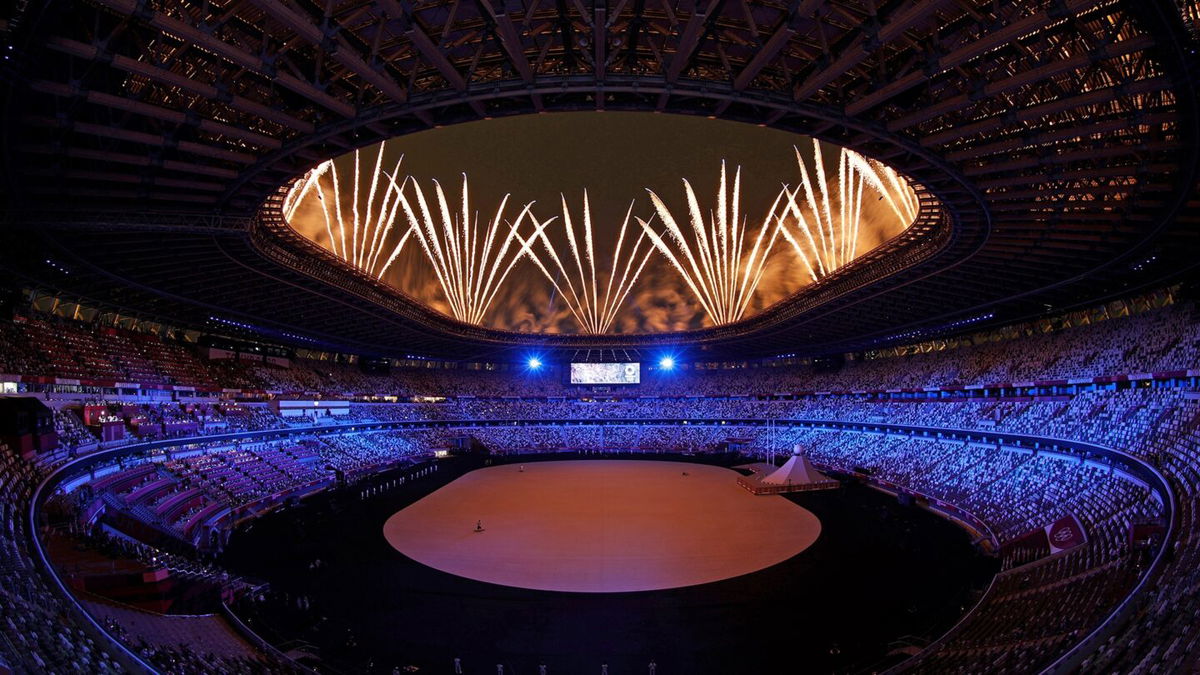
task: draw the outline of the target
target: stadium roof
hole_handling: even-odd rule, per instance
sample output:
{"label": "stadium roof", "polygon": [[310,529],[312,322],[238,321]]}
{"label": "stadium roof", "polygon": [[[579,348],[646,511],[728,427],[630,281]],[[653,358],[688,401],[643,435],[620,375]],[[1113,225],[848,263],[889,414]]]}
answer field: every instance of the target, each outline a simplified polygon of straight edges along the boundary
{"label": "stadium roof", "polygon": [[[478,358],[507,349],[609,347],[686,343],[718,357],[840,351],[1060,310],[1142,288],[1195,267],[1200,249],[1198,66],[1194,3],[1078,0],[1012,1],[941,0],[760,2],[745,0],[492,1],[311,0],[62,0],[14,6],[4,18],[4,188],[7,205],[0,260],[11,282],[69,294],[197,328],[217,318],[332,348],[372,354]],[[469,326],[444,317],[339,263],[282,225],[272,207],[281,185],[323,159],[397,135],[475,119],[553,110],[645,110],[720,117],[808,134],[883,160],[926,188],[920,221],[899,240],[746,322],[688,333],[647,336],[528,336]]]}

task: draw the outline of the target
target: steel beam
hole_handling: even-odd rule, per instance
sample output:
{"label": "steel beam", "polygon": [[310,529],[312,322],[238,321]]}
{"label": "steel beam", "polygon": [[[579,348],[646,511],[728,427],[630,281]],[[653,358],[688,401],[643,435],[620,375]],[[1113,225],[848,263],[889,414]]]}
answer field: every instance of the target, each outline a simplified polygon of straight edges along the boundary
{"label": "steel beam", "polygon": [[353,117],[358,113],[354,106],[329,94],[321,88],[285,72],[278,72],[266,65],[260,57],[185,22],[142,5],[136,0],[96,0],[102,5],[125,16],[139,18],[155,29],[177,37],[264,77],[272,83],[282,86],[344,117]]}
{"label": "steel beam", "polygon": [[263,118],[305,133],[311,133],[316,130],[313,124],[296,118],[265,105],[237,95],[224,94],[214,85],[203,83],[161,67],[122,55],[102,53],[98,47],[62,37],[54,37],[47,44],[52,49],[81,58],[95,61],[103,55],[115,68],[145,77],[160,83],[197,94],[209,99],[222,102],[236,110]]}
{"label": "steel beam", "polygon": [[[407,100],[408,92],[385,72],[369,65],[343,37],[334,33],[330,38],[337,48],[326,52],[334,60],[396,102],[402,103]],[[308,16],[297,11],[277,0],[248,0],[281,24],[316,47],[327,49],[326,34]]]}

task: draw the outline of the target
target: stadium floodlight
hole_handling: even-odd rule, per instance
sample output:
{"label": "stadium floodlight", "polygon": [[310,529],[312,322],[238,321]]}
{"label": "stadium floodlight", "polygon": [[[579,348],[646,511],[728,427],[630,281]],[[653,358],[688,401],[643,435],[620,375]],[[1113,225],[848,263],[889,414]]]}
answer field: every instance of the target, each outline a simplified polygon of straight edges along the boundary
{"label": "stadium floodlight", "polygon": [[670,356],[663,356],[659,361],[659,367],[664,370],[672,370],[675,366],[675,359]]}
{"label": "stadium floodlight", "polygon": [[527,365],[530,370],[537,370],[541,368],[542,364],[541,360],[536,357],[532,357],[527,360]]}

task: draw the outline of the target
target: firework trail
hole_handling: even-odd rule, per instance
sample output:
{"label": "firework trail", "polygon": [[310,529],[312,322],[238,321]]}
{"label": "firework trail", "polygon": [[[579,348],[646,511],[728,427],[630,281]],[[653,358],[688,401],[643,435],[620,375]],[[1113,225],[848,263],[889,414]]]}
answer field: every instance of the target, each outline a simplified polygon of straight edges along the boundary
{"label": "firework trail", "polygon": [[740,166],[736,172],[731,190],[728,186],[725,165],[722,161],[715,214],[710,211],[709,220],[705,219],[694,190],[687,180],[683,180],[687,201],[692,237],[688,237],[663,201],[652,190],[648,190],[657,214],[666,226],[667,238],[652,229],[647,221],[637,219],[655,248],[664,255],[680,275],[714,323],[719,325],[736,321],[744,315],[763,276],[766,261],[781,229],[772,222],[785,192],[780,193],[771,207],[766,220],[759,228],[748,256],[745,252],[746,237],[749,230],[747,220],[740,212]]}
{"label": "firework trail", "polygon": [[[403,185],[395,180],[403,157],[398,159],[390,172],[385,171],[382,164],[386,143],[381,143],[374,160],[374,168],[370,175],[365,206],[360,207],[360,186],[364,183],[360,151],[354,151],[354,168],[349,215],[342,202],[343,184],[334,160],[324,161],[295,182],[283,199],[282,210],[286,221],[291,222],[299,208],[313,195],[318,201],[332,253],[366,273],[381,278],[403,249],[412,232],[408,229],[394,242],[391,238],[398,212]],[[383,186],[383,197],[377,201],[381,178],[385,179]]]}
{"label": "firework trail", "polygon": [[863,216],[863,199],[868,188],[878,194],[878,200],[885,202],[903,226],[910,224],[919,212],[919,201],[905,179],[892,169],[845,148],[840,149],[838,160],[837,196],[838,209],[836,215],[830,204],[830,192],[820,143],[814,138],[814,170],[811,175],[798,149],[795,150],[801,182],[794,190],[785,185],[779,197],[787,203],[774,215],[778,230],[800,258],[813,282],[827,276],[855,259]]}
{"label": "firework trail", "polygon": [[583,197],[582,250],[566,199],[561,197],[563,222],[570,253],[568,260],[573,270],[568,272],[568,266],[549,240],[544,230],[539,233],[545,256],[550,260],[549,264],[538,255],[530,241],[521,240],[528,250],[529,257],[562,297],[584,333],[599,334],[609,331],[623,302],[640,276],[654,250],[651,245],[641,252],[647,235],[643,232],[629,248],[624,246],[634,203],[631,202],[620,229],[605,282],[599,283],[589,198],[586,189]]}
{"label": "firework trail", "polygon": [[[433,269],[454,317],[467,323],[480,324],[491,304],[515,265],[529,253],[530,246],[554,220],[538,221],[531,211],[533,202],[526,204],[513,224],[503,220],[504,212],[509,196],[505,194],[490,224],[480,228],[478,213],[471,213],[467,176],[463,174],[460,210],[453,214],[441,184],[433,180],[436,212],[432,210],[424,191],[416,180],[411,180],[416,207],[402,188],[397,196],[413,233]],[[526,219],[532,221],[534,231],[528,238],[522,237],[519,230]],[[501,237],[501,232],[506,229],[508,233]]]}

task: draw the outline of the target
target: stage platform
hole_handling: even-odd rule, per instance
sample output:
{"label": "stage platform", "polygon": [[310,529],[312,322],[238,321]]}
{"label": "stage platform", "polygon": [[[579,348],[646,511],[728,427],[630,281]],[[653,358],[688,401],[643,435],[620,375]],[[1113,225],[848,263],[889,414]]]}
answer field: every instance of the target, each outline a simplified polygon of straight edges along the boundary
{"label": "stage platform", "polygon": [[755,497],[738,486],[736,471],[698,464],[629,460],[573,460],[534,463],[494,466],[470,472],[387,519],[382,532],[389,543],[404,555],[441,571],[481,581],[529,589],[591,593],[642,591],[682,587],[717,581],[761,570],[799,554],[816,541],[822,528],[816,516],[781,496]]}
{"label": "stage platform", "polygon": [[807,482],[794,483],[790,482],[782,483],[769,483],[764,480],[780,469],[771,463],[758,462],[760,463],[746,464],[733,467],[735,469],[750,471],[750,475],[738,475],[737,480],[738,485],[752,494],[760,496],[836,489],[841,486],[840,481],[829,479]]}

